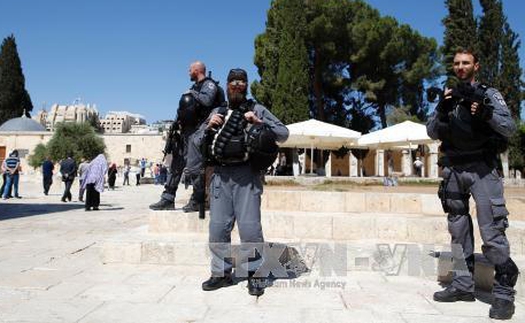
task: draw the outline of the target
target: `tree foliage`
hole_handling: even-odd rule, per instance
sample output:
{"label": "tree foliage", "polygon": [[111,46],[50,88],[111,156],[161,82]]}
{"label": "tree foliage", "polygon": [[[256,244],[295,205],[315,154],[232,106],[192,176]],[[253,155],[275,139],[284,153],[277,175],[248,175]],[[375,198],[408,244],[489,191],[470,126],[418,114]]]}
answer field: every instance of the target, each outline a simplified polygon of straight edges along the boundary
{"label": "tree foliage", "polygon": [[511,137],[509,144],[509,167],[513,169],[523,170],[525,166],[524,155],[525,157],[525,124],[521,123],[518,127],[518,131]]}
{"label": "tree foliage", "polygon": [[503,27],[504,19],[502,5],[500,0],[480,0],[483,12],[481,19],[480,17],[478,36],[478,52],[480,63],[480,70],[478,74],[478,80],[487,84],[491,84],[498,88],[498,81],[500,72],[501,52],[501,43],[503,32]]}
{"label": "tree foliage", "polygon": [[521,44],[518,36],[510,27],[508,23],[505,23],[503,29],[503,37],[501,43],[501,65],[498,83],[498,88],[502,93],[514,119],[519,121],[521,113],[521,103],[523,99],[523,82],[521,78],[523,70],[520,66],[519,49]]}
{"label": "tree foliage", "polygon": [[0,124],[12,118],[20,117],[25,109],[27,117],[32,110],[33,106],[29,94],[25,88],[25,78],[22,71],[21,62],[18,53],[15,37],[12,35],[3,40],[0,50]]}
{"label": "tree foliage", "polygon": [[92,159],[101,153],[104,153],[106,147],[102,138],[97,136],[93,128],[87,123],[60,123],[57,127],[51,139],[46,146],[47,153],[51,158],[53,160],[57,161],[67,158],[68,153],[73,153],[74,159],[78,161],[82,158]]}
{"label": "tree foliage", "polygon": [[304,14],[302,0],[279,0],[273,2],[267,25],[268,33],[259,36],[256,40],[257,53],[255,59],[259,68],[259,73],[264,76],[260,83],[255,81],[252,87],[252,92],[263,104],[271,108],[272,112],[284,123],[291,123],[303,120],[308,117],[308,57],[305,46],[304,39],[306,31],[306,18]]}
{"label": "tree foliage", "polygon": [[[423,37],[406,25],[401,25],[393,18],[380,16],[379,12],[362,1],[338,0],[274,0],[270,9],[265,32],[257,37],[255,63],[258,67],[261,81],[252,83],[252,91],[257,99],[276,112],[277,116],[287,118],[285,111],[295,111],[293,121],[304,120],[308,114],[306,107],[310,107],[309,115],[317,119],[367,132],[375,126],[375,121],[378,117],[383,128],[387,126],[386,111],[403,106],[408,108],[408,114],[424,120],[426,113],[426,107],[423,97],[423,83],[436,77],[437,45],[435,40]],[[299,106],[304,112],[295,113],[297,106],[289,99],[290,95],[308,102]],[[294,90],[299,92],[293,96]]]}
{"label": "tree foliage", "polygon": [[462,48],[469,48],[477,52],[478,48],[477,23],[473,13],[473,6],[471,0],[445,0],[445,5],[447,8],[449,14],[442,21],[445,27],[445,32],[442,50],[443,56],[442,63],[446,70],[446,74],[450,80],[455,78],[452,68],[453,57],[457,49]]}
{"label": "tree foliage", "polygon": [[45,160],[45,159],[47,155],[47,149],[45,144],[39,143],[35,148],[33,151],[32,155],[28,156],[28,164],[35,169],[40,167]]}

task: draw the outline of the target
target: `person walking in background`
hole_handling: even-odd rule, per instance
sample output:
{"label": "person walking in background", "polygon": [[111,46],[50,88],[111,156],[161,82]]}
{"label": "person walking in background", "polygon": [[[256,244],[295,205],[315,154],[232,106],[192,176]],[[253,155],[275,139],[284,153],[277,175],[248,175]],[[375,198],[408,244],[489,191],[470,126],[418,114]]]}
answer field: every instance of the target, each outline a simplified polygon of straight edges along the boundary
{"label": "person walking in background", "polygon": [[113,162],[108,171],[108,185],[109,189],[113,190],[115,189],[115,185],[117,173],[117,167],[115,163],[114,164]]}
{"label": "person walking in background", "polygon": [[76,176],[77,169],[77,165],[75,161],[72,157],[73,156],[72,152],[67,153],[67,158],[60,163],[60,172],[62,176],[62,180],[65,186],[64,192],[61,201],[66,203],[66,199],[70,201],[72,200],[72,196],[70,190]]}
{"label": "person walking in background", "polygon": [[104,190],[104,178],[107,171],[107,160],[103,154],[99,154],[96,158],[91,161],[85,170],[83,175],[82,186],[86,191],[85,210],[90,211],[91,209],[95,210],[99,210],[100,202],[100,195]]}
{"label": "person walking in background", "polygon": [[[132,172],[136,173],[135,174],[136,182],[136,186],[140,185],[141,171],[141,170],[139,166],[136,166],[132,168]],[[140,161],[139,164],[140,166]]]}
{"label": "person walking in background", "polygon": [[82,157],[81,162],[78,168],[79,182],[79,196],[78,198],[80,202],[84,202],[84,193],[85,189],[84,189],[82,184],[83,180],[83,175],[85,171],[89,164],[89,161]]}
{"label": "person walking in background", "polygon": [[140,169],[140,177],[144,177],[145,176],[145,172],[147,164],[146,160],[144,159],[146,158],[141,158],[140,163],[139,161]]}
{"label": "person walking in background", "polygon": [[43,184],[44,192],[45,195],[48,195],[50,187],[51,187],[53,181],[52,179],[53,175],[54,165],[49,156],[46,156],[46,158],[42,165]]}
{"label": "person walking in background", "polygon": [[129,177],[130,171],[131,168],[129,164],[125,164],[123,171],[123,176],[124,178],[122,186],[123,185],[130,185],[129,181]]}
{"label": "person walking in background", "polygon": [[19,173],[21,169],[20,164],[19,156],[17,150],[13,150],[9,155],[9,156],[2,164],[2,169],[6,176],[5,185],[3,193],[3,199],[6,199],[10,197],[11,187],[15,188],[14,189],[14,198],[21,198],[18,192],[19,186]]}
{"label": "person walking in background", "polygon": [[416,159],[413,164],[415,170],[416,176],[421,177],[422,177],[422,171],[423,163],[420,158],[421,157],[416,157]]}

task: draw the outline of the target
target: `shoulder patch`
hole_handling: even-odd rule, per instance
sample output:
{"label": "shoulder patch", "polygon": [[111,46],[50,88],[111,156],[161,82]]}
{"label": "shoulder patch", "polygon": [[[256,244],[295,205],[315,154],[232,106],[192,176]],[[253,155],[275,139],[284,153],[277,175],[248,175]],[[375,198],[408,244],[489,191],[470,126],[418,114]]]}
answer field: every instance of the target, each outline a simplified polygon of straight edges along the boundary
{"label": "shoulder patch", "polygon": [[215,89],[216,87],[215,83],[210,81],[211,82],[207,82],[207,87],[210,89]]}
{"label": "shoulder patch", "polygon": [[493,97],[500,105],[505,106],[506,106],[506,104],[502,96],[499,92],[496,91],[493,95]]}

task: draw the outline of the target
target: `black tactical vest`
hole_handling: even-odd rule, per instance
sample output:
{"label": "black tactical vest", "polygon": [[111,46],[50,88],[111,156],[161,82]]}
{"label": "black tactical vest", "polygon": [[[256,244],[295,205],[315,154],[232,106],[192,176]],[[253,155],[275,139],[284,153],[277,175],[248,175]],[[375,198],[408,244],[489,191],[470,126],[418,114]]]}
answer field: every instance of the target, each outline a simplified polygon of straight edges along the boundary
{"label": "black tactical vest", "polygon": [[449,115],[450,119],[447,128],[442,132],[443,136],[441,136],[442,143],[441,150],[450,156],[456,156],[480,154],[485,155],[490,154],[495,155],[506,150],[508,146],[508,140],[496,132],[485,122],[470,113],[470,102],[456,102],[456,109]]}
{"label": "black tactical vest", "polygon": [[197,92],[201,91],[202,87],[206,81],[211,81],[216,85],[217,91],[213,103],[210,107],[205,107],[198,103],[195,113],[195,122],[197,125],[202,123],[209,115],[212,110],[217,107],[223,107],[227,106],[227,102],[225,97],[225,93],[223,89],[218,82],[209,77],[207,77],[202,80],[194,84],[191,88]]}
{"label": "black tactical vest", "polygon": [[207,149],[208,161],[213,164],[226,165],[240,164],[248,161],[249,155],[246,143],[246,130],[249,124],[244,117],[245,113],[253,110],[255,103],[253,100],[248,100],[236,109],[227,109],[223,125],[216,131],[210,134],[207,139]]}

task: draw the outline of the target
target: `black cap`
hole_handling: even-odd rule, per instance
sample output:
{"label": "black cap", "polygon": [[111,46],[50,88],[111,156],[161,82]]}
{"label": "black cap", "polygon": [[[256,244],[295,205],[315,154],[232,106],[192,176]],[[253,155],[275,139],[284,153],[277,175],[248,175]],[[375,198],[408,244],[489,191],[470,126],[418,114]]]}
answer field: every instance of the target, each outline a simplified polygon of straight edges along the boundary
{"label": "black cap", "polygon": [[227,81],[228,83],[232,81],[233,80],[241,80],[247,82],[248,82],[247,72],[245,70],[238,68],[234,68],[236,69],[231,69],[228,74]]}

